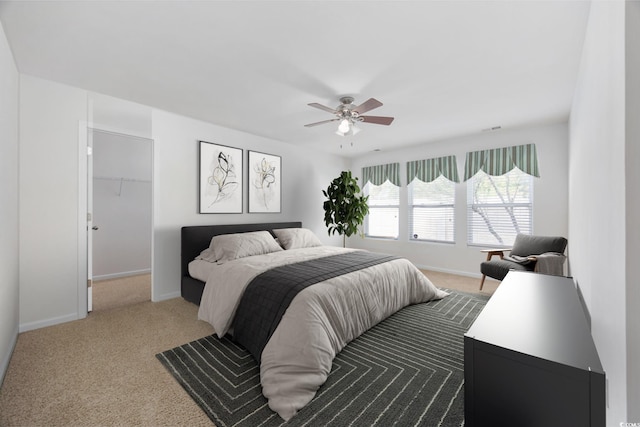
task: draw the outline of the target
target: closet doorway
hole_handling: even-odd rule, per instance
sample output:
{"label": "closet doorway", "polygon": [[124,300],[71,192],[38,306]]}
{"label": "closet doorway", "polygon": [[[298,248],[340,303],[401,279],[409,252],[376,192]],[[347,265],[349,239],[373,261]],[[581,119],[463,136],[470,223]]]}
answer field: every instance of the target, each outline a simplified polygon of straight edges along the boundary
{"label": "closet doorway", "polygon": [[92,153],[89,168],[90,183],[89,202],[92,207],[90,246],[91,307],[91,311],[101,311],[151,300],[152,202],[152,177],[153,141],[145,138],[96,129],[89,129],[89,139]]}

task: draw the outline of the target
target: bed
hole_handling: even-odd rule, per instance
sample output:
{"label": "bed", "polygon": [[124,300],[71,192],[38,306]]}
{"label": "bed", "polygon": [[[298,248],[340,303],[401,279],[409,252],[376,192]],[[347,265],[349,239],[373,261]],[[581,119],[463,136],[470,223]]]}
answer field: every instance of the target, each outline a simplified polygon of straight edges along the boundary
{"label": "bed", "polygon": [[382,320],[408,305],[445,297],[447,293],[438,289],[408,260],[388,255],[323,245],[311,231],[303,228],[300,222],[182,227],[182,294],[185,299],[200,305],[198,318],[210,323],[219,337],[229,334],[252,354],[260,364],[260,375],[263,394],[268,400],[270,408],[287,420],[310,401],[329,375],[334,357],[348,343]]}
{"label": "bed", "polygon": [[204,287],[206,282],[190,276],[188,271],[189,263],[195,259],[202,251],[210,245],[212,237],[219,235],[266,230],[270,232],[275,229],[292,228],[299,228],[302,226],[301,222],[279,222],[275,223],[244,224],[222,225],[190,226],[181,227],[181,294],[184,299],[199,306]]}

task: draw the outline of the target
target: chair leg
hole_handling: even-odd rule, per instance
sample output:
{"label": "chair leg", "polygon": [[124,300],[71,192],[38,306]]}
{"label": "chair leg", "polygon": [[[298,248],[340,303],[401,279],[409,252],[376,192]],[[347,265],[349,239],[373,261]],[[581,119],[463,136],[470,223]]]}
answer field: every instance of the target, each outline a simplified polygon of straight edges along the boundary
{"label": "chair leg", "polygon": [[483,288],[483,285],[486,278],[486,275],[483,274],[480,285],[480,292]]}

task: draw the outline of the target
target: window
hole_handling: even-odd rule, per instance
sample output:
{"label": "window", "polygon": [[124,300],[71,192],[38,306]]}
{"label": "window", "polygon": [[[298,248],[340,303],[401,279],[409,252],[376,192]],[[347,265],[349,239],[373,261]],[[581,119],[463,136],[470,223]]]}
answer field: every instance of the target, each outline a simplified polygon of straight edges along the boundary
{"label": "window", "polygon": [[399,171],[399,163],[391,163],[387,164],[365,167],[362,168],[364,186],[363,190],[364,194],[368,196],[369,213],[365,220],[365,235],[368,237],[377,237],[398,239],[399,230],[399,189],[400,184]]}
{"label": "window", "polygon": [[441,175],[436,179],[428,183],[416,178],[409,185],[409,239],[444,242],[455,242],[455,234],[454,206],[455,192],[455,183]]}
{"label": "window", "polygon": [[480,170],[468,182],[468,243],[473,245],[500,246],[509,246],[513,244],[517,233],[532,234],[533,186],[533,177],[517,168],[515,168],[505,174],[498,176],[492,176]]}
{"label": "window", "polygon": [[365,235],[368,237],[377,237],[398,239],[399,230],[399,192],[400,188],[387,180],[381,185],[375,185],[368,181],[363,190],[365,195],[369,196],[368,202],[369,208],[369,213],[366,218],[365,223]]}
{"label": "window", "polygon": [[456,159],[455,155],[407,162],[407,179],[409,190],[408,198],[409,240],[423,240],[428,241],[455,242],[455,220],[454,213],[455,183],[459,182]]}

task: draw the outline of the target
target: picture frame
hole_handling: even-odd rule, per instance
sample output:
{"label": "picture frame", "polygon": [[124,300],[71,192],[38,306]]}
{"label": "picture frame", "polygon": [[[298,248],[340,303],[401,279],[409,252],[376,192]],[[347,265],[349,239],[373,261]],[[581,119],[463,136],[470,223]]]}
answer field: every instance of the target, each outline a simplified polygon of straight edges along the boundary
{"label": "picture frame", "polygon": [[243,150],[236,148],[204,141],[199,141],[199,214],[224,213],[243,213]]}
{"label": "picture frame", "polygon": [[281,192],[282,162],[280,156],[248,150],[248,209],[249,213],[281,213]]}

